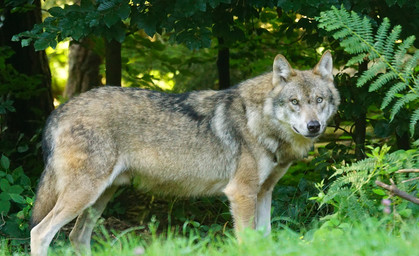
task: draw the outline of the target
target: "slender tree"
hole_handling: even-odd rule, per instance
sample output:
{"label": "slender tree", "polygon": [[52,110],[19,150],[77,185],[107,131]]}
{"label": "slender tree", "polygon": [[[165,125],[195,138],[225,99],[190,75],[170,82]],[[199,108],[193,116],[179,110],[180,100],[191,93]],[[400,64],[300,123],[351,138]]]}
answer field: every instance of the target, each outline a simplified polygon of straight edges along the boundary
{"label": "slender tree", "polygon": [[0,28],[0,45],[9,47],[15,52],[8,61],[19,73],[34,77],[34,79],[39,79],[39,83],[29,91],[22,94],[15,94],[9,95],[14,101],[15,112],[7,114],[7,125],[10,131],[17,134],[22,132],[30,136],[44,121],[49,114],[53,109],[53,100],[51,92],[51,75],[45,51],[35,51],[33,44],[28,47],[21,47],[20,42],[12,42],[11,40],[14,35],[27,30],[31,29],[34,25],[42,22],[40,0],[34,0],[32,9],[19,12],[12,12],[12,9],[16,7],[1,1],[0,5],[3,10],[4,19],[3,24]]}
{"label": "slender tree", "polygon": [[102,61],[102,57],[97,53],[94,50],[95,41],[89,38],[85,38],[79,42],[74,41],[70,43],[69,49],[68,66],[69,64],[68,77],[64,94],[64,98],[70,98],[80,93],[87,91],[92,88],[101,85],[101,78],[99,72],[99,68]]}

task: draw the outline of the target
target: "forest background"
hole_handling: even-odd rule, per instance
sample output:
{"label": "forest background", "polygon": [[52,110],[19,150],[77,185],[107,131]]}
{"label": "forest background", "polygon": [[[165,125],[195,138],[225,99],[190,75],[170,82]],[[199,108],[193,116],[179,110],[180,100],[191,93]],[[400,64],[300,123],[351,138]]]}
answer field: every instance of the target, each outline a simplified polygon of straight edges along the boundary
{"label": "forest background", "polygon": [[[277,53],[283,54],[296,69],[309,69],[315,65],[324,51],[329,48],[333,54],[335,70],[335,82],[343,100],[339,111],[326,133],[307,158],[294,164],[275,189],[273,199],[273,236],[266,240],[257,234],[249,234],[251,244],[259,244],[245,250],[263,253],[266,248],[288,248],[303,251],[308,248],[313,252],[324,250],[342,255],[338,243],[365,243],[365,248],[381,252],[389,242],[394,253],[419,249],[419,197],[418,181],[419,157],[418,145],[419,95],[418,62],[419,2],[403,0],[317,0],[276,0],[249,1],[239,0],[187,0],[165,1],[82,0],[72,3],[61,1],[4,0],[0,2],[0,213],[1,250],[6,255],[28,252],[29,222],[36,186],[43,168],[41,141],[42,129],[48,116],[55,107],[82,92],[98,86],[111,85],[137,87],[174,93],[206,89],[225,89],[247,79],[271,70],[273,59]],[[151,254],[160,254],[169,245],[192,254],[198,253],[201,247],[221,252],[236,248],[229,231],[232,225],[227,201],[224,197],[191,199],[154,197],[136,190],[135,184],[119,191],[105,212],[96,231],[95,243],[117,254],[141,244]],[[68,227],[53,242],[58,255],[66,253]],[[330,248],[319,243],[332,237],[338,242]],[[350,255],[361,248],[345,247]],[[280,244],[285,237],[289,244]]]}

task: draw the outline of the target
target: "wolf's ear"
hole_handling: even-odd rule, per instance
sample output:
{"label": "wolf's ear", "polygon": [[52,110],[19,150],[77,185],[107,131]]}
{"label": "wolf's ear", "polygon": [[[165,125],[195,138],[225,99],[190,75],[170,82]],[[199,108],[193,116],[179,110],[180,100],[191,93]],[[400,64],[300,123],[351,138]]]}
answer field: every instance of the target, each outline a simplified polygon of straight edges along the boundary
{"label": "wolf's ear", "polygon": [[295,75],[295,72],[290,65],[284,56],[280,54],[279,54],[275,57],[273,65],[273,84],[274,86],[278,85],[281,81],[281,80],[285,80],[285,81],[289,79],[289,77]]}
{"label": "wolf's ear", "polygon": [[327,50],[322,56],[318,64],[314,67],[313,72],[323,77],[324,78],[333,80],[333,72],[332,74],[333,68],[333,63],[332,56],[329,50]]}

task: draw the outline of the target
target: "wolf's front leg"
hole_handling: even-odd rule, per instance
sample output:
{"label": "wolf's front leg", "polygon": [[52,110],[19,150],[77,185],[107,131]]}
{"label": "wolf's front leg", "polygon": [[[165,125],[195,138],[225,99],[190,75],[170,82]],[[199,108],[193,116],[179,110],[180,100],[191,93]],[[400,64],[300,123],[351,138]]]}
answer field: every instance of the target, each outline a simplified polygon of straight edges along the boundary
{"label": "wolf's front leg", "polygon": [[256,220],[256,229],[265,231],[265,235],[269,234],[271,230],[271,209],[272,193],[272,189],[268,191],[262,191],[258,194],[257,199]]}
{"label": "wolf's front leg", "polygon": [[290,164],[284,164],[286,165],[281,165],[276,168],[270,175],[263,184],[257,196],[256,221],[256,229],[265,231],[265,235],[269,234],[271,230],[271,214],[272,194],[274,187],[280,178],[285,174],[288,169]]}

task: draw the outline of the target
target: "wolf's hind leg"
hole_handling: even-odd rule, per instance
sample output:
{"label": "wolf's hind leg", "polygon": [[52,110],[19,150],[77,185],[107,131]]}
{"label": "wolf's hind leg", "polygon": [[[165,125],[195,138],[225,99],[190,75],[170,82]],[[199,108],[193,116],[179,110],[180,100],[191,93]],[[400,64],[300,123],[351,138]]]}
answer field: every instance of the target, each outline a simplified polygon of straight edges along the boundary
{"label": "wolf's hind leg", "polygon": [[77,220],[69,236],[71,242],[76,251],[80,254],[90,254],[90,247],[91,235],[94,227],[97,221],[106,207],[107,203],[110,201],[118,186],[113,185],[105,190],[95,203],[89,208],[84,210],[82,214],[78,216]]}
{"label": "wolf's hind leg", "polygon": [[97,199],[97,194],[92,193],[93,188],[88,191],[69,185],[58,198],[57,202],[53,208],[45,217],[42,221],[31,230],[31,255],[43,256],[47,255],[48,247],[56,233],[66,224],[82,213],[84,209],[85,209]]}

